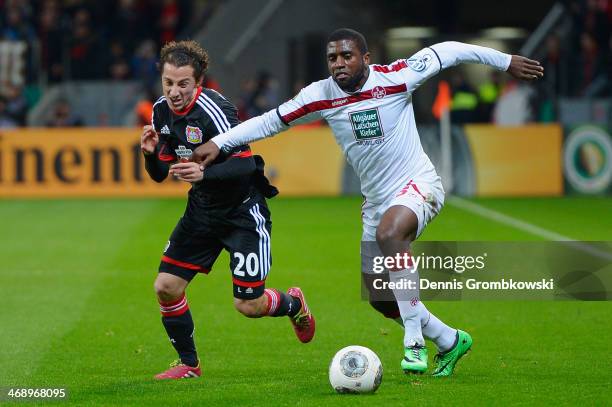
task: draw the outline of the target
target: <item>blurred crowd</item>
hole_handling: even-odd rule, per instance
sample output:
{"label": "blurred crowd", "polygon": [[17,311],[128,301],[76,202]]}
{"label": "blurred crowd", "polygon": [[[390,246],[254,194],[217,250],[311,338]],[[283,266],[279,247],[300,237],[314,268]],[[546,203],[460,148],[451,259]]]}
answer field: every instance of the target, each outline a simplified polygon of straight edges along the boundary
{"label": "blurred crowd", "polygon": [[52,83],[68,79],[120,79],[137,78],[146,81],[153,81],[156,75],[155,66],[157,52],[164,43],[181,37],[195,18],[205,18],[206,11],[193,13],[194,8],[201,10],[207,5],[214,6],[214,1],[163,0],[0,0],[0,40],[23,41],[31,45],[31,51],[39,51],[32,66],[38,68],[36,73],[28,72],[27,81],[36,81],[41,73]]}
{"label": "blurred crowd", "polygon": [[[147,96],[136,106],[137,123],[146,123],[157,92],[158,76],[156,65],[159,49],[166,42],[187,37],[202,26],[222,0],[0,0],[0,43],[25,43],[26,66],[17,69],[23,78],[15,81],[11,75],[1,77],[8,72],[5,60],[0,71],[0,127],[16,127],[25,125],[28,108],[34,105],[40,94],[39,84],[52,84],[72,80],[139,80]],[[495,73],[480,83],[471,84],[459,70],[451,74],[452,118],[454,123],[487,122],[500,122],[510,109],[530,108],[529,120],[553,121],[558,119],[556,103],[560,97],[609,97],[612,93],[612,0],[562,0],[569,11],[574,25],[569,37],[553,31],[545,41],[545,55],[542,60],[547,74],[530,95],[503,75]],[[277,80],[267,72],[260,72],[256,77],[243,80],[241,95],[236,101],[242,120],[256,116],[276,106],[284,95]],[[68,101],[62,99],[51,111],[49,125],[77,125],[83,121],[72,114]],[[205,86],[218,90],[220,85],[207,76]],[[295,94],[300,86],[296,85]]]}
{"label": "blurred crowd", "polygon": [[545,43],[546,53],[542,61],[545,71],[545,77],[538,86],[537,101],[536,105],[538,109],[536,118],[540,121],[553,121],[558,119],[556,103],[559,97],[582,98],[600,98],[612,96],[612,0],[567,0],[566,4],[570,12],[573,23],[573,29],[567,39],[554,32],[549,35]]}
{"label": "blurred crowd", "polygon": [[[135,79],[141,81],[145,89],[157,83],[156,57],[162,44],[175,39],[182,39],[203,24],[221,0],[0,0],[0,44],[27,44],[22,55],[25,62],[23,67],[6,66],[7,55],[14,57],[18,53],[6,48],[0,49],[3,66],[0,79],[0,127],[13,127],[25,125],[27,109],[35,104],[40,96],[40,84],[46,85],[71,80],[120,80]],[[61,101],[50,120],[65,115],[61,112],[66,109],[66,101]],[[19,75],[11,74],[10,69],[16,70]]]}
{"label": "blurred crowd", "polygon": [[493,72],[488,79],[477,83],[472,83],[458,70],[452,72],[450,82],[452,96],[451,107],[451,119],[454,124],[492,122],[504,125],[518,124],[529,121],[550,122],[559,121],[558,103],[560,98],[610,98],[612,94],[612,0],[566,0],[565,4],[572,20],[572,30],[565,36],[553,30],[544,41],[544,55],[541,61],[545,69],[544,79],[536,82],[533,88],[523,87],[497,72]]}
{"label": "blurred crowd", "polygon": [[24,94],[22,86],[7,83],[2,87],[2,91],[0,94],[0,128],[12,128],[25,126],[26,122],[26,117],[28,109],[28,102]]}
{"label": "blurred crowd", "polygon": [[249,78],[243,81],[241,85],[241,94],[237,102],[237,107],[239,112],[239,116],[242,121],[262,114],[278,106],[282,101],[280,98],[278,80],[269,73],[265,71],[261,71],[253,78]]}

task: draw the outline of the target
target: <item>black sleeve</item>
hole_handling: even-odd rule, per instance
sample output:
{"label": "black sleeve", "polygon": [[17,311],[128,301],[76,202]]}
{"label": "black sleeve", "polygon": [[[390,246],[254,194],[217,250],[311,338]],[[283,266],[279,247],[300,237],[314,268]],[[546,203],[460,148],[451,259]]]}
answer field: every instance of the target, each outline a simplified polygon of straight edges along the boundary
{"label": "black sleeve", "polygon": [[155,181],[159,183],[166,179],[168,175],[169,167],[169,163],[159,160],[157,152],[150,154],[144,154],[145,162],[145,168],[151,178]]}
{"label": "black sleeve", "polygon": [[235,179],[252,174],[256,170],[255,162],[251,154],[247,157],[233,156],[228,157],[225,161],[214,165],[204,170],[203,179],[204,181],[208,180],[217,181]]}

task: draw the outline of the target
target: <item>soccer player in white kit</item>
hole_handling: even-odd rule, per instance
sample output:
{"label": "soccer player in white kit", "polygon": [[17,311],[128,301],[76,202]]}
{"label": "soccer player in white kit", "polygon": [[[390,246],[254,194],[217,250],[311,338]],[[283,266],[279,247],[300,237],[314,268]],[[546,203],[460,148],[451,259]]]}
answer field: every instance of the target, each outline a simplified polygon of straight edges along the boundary
{"label": "soccer player in white kit", "polygon": [[[488,48],[455,42],[443,42],[423,49],[407,59],[400,59],[389,65],[370,65],[370,57],[364,36],[352,29],[339,29],[331,34],[327,43],[327,60],[330,76],[305,87],[293,98],[277,108],[245,122],[214,138],[194,151],[194,161],[201,161],[202,170],[217,157],[219,151],[272,136],[294,125],[322,119],[328,122],[338,143],[360,180],[362,193],[365,199],[362,211],[363,229],[362,242],[371,242],[386,257],[410,252],[409,246],[440,211],[444,203],[444,192],[440,178],[421,145],[415,122],[412,104],[412,93],[424,82],[444,69],[463,63],[485,64],[523,80],[534,80],[543,76],[543,69],[539,62],[516,55],[510,55]],[[427,369],[427,353],[424,337],[431,339],[438,348],[433,376],[450,376],[458,360],[471,348],[472,339],[468,333],[450,327],[428,311],[418,298],[418,293],[394,288],[395,301],[391,307],[373,303],[376,309],[388,317],[394,317],[399,308],[400,323],[404,326],[404,357],[400,364],[405,373],[424,373]],[[416,269],[409,266],[390,269],[389,278],[391,282],[414,279]],[[368,249],[371,245],[362,245],[362,263],[370,261],[375,252]]]}

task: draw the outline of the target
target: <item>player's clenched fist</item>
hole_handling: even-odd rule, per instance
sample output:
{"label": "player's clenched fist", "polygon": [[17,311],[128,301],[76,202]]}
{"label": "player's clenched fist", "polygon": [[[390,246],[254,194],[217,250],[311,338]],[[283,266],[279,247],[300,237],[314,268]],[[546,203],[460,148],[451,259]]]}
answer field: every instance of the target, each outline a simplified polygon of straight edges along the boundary
{"label": "player's clenched fist", "polygon": [[159,141],[159,137],[151,125],[147,125],[143,127],[143,131],[141,137],[141,150],[146,154],[150,154],[154,153],[156,147]]}

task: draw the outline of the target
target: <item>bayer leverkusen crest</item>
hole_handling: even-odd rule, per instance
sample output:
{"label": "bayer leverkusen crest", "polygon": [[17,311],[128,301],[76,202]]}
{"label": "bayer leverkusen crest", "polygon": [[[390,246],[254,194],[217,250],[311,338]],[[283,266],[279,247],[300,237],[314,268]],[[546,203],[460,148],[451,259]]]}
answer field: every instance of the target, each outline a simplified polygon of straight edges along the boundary
{"label": "bayer leverkusen crest", "polygon": [[201,129],[197,127],[189,126],[187,126],[185,131],[186,133],[186,138],[188,142],[194,144],[198,144],[202,142],[203,135]]}

